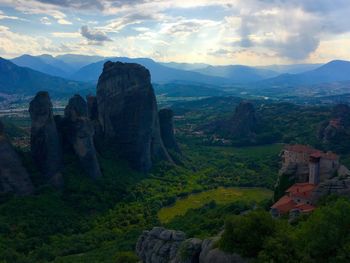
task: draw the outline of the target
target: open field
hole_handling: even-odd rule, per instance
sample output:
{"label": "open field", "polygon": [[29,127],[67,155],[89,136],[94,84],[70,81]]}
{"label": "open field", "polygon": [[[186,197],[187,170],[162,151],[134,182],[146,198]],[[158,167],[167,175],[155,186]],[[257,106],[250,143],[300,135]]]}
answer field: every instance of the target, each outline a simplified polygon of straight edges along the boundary
{"label": "open field", "polygon": [[241,200],[244,201],[254,201],[258,202],[272,197],[272,191],[262,188],[227,188],[219,187],[219,188],[191,195],[185,198],[178,200],[173,206],[167,207],[162,208],[158,213],[159,220],[163,223],[167,223],[176,216],[183,215],[190,209],[198,208],[203,206],[211,201],[214,201],[219,204],[226,204]]}

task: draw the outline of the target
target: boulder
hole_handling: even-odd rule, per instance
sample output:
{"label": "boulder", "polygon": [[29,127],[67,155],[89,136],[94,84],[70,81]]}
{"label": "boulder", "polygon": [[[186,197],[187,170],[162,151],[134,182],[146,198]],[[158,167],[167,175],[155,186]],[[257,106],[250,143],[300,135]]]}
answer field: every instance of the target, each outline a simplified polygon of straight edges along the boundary
{"label": "boulder", "polygon": [[221,234],[211,239],[202,240],[195,238],[185,239],[185,233],[180,231],[168,230],[162,227],[155,227],[149,231],[144,231],[137,241],[136,252],[140,259],[144,263],[212,263],[243,263],[248,262],[236,254],[229,254],[222,251],[216,247],[216,243],[220,237]]}
{"label": "boulder", "polygon": [[149,231],[144,231],[142,235],[138,239],[136,246],[136,252],[142,262],[149,263],[167,263],[171,262],[176,258],[176,254],[181,244],[185,239],[185,233],[178,231],[170,230],[160,227],[155,227]]}
{"label": "boulder", "polygon": [[147,171],[151,168],[153,160],[161,159],[171,161],[161,139],[156,99],[151,82],[150,73],[146,68],[138,64],[134,64],[117,62],[105,62],[103,71],[98,81],[97,90],[97,104],[99,120],[102,130],[104,141],[109,145],[113,145],[120,156],[128,161],[132,167],[140,171]]}
{"label": "boulder", "polygon": [[165,147],[170,150],[172,150],[179,153],[181,152],[179,147],[176,141],[174,133],[173,116],[173,111],[170,109],[161,109],[159,112],[159,117],[160,129],[161,137]]}
{"label": "boulder", "polygon": [[94,130],[93,124],[88,117],[88,107],[86,101],[79,95],[74,95],[69,101],[69,102],[65,109],[65,123],[66,127],[65,132],[66,132],[65,136],[69,141],[73,147],[74,150],[79,159],[81,165],[90,178],[95,179],[102,176],[96,154],[96,152],[93,140]]}
{"label": "boulder", "polygon": [[33,100],[30,103],[29,111],[31,119],[31,151],[34,162],[42,174],[46,177],[47,181],[55,186],[60,186],[63,184],[63,180],[61,172],[62,164],[62,154],[61,143],[54,119],[51,100],[48,93],[42,91],[37,93]]}
{"label": "boulder", "polygon": [[33,185],[27,172],[23,166],[20,158],[15,150],[6,136],[4,132],[4,128],[2,123],[0,120],[0,194],[9,193],[13,193],[21,195],[25,195],[33,193],[34,189]]}

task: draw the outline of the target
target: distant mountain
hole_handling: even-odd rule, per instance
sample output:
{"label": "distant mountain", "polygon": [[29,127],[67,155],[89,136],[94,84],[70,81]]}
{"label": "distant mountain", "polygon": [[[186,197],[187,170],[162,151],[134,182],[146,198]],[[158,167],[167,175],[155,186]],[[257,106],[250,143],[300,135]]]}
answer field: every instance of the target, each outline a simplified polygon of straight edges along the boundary
{"label": "distant mountain", "polygon": [[76,71],[81,68],[92,63],[94,63],[102,60],[107,58],[100,56],[90,56],[86,55],[70,54],[65,54],[63,55],[59,55],[55,57],[56,59],[61,61],[67,64],[71,67],[72,67],[74,71]]}
{"label": "distant mountain", "polygon": [[167,62],[165,63],[159,63],[162,64],[164,66],[171,68],[184,70],[188,70],[192,71],[205,68],[211,65],[207,64],[201,63],[181,63],[171,62]]}
{"label": "distant mountain", "polygon": [[228,79],[234,83],[250,83],[277,76],[280,74],[271,70],[263,69],[259,69],[251,67],[239,65],[229,65],[227,66],[209,66],[205,68],[197,70],[196,71],[200,73],[212,76],[220,77]]}
{"label": "distant mountain", "polygon": [[76,92],[90,89],[93,90],[93,86],[86,83],[68,80],[58,77],[51,76],[28,68],[18,66],[11,62],[11,61],[0,58],[0,93],[13,94],[17,94],[19,93],[29,95],[33,94],[41,90],[45,90],[50,92],[50,95],[59,94],[71,94]]}
{"label": "distant mountain", "polygon": [[282,86],[288,87],[292,86],[293,87],[301,85],[311,85],[323,83],[330,83],[334,82],[350,80],[350,62],[346,61],[339,60],[335,60],[313,70],[298,74],[283,74],[277,77],[261,81],[257,85],[271,86],[272,88],[273,86],[284,87]]}
{"label": "distant mountain", "polygon": [[259,66],[255,68],[261,69],[265,69],[274,71],[282,74],[283,73],[297,74],[312,70],[313,70],[323,65],[324,64],[293,64],[289,65],[277,65]]}
{"label": "distant mountain", "polygon": [[26,67],[49,75],[61,77],[65,78],[66,77],[70,74],[70,67],[63,62],[55,59],[55,58],[49,55],[34,56],[28,55],[22,55],[22,56],[12,59],[11,61],[17,65],[22,67]]}
{"label": "distant mountain", "polygon": [[171,82],[178,81],[193,83],[201,83],[213,85],[219,85],[228,84],[231,82],[224,78],[204,75],[200,73],[196,72],[175,69],[164,66],[150,59],[146,58],[135,58],[117,57],[103,60],[86,66],[82,68],[77,72],[71,76],[72,79],[82,81],[89,81],[96,82],[102,71],[103,65],[107,60],[124,62],[125,63],[137,63],[142,65],[149,69],[151,74],[152,82],[157,83],[167,83]]}

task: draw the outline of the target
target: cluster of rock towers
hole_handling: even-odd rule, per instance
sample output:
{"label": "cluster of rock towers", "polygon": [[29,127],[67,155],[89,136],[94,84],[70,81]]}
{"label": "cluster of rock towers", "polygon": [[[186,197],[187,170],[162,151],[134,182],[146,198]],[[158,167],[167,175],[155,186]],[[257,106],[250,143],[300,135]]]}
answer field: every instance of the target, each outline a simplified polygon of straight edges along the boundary
{"label": "cluster of rock towers", "polygon": [[[31,129],[31,152],[35,165],[47,182],[57,187],[62,186],[64,182],[62,174],[63,164],[63,154],[67,151],[74,152],[87,176],[96,179],[103,175],[98,161],[95,143],[98,142],[111,148],[122,158],[128,161],[131,167],[142,172],[146,172],[151,168],[154,161],[161,160],[173,162],[167,150],[181,152],[174,137],[173,126],[173,112],[169,109],[163,109],[158,112],[156,98],[153,90],[149,71],[141,65],[117,62],[106,62],[98,82],[96,96],[88,96],[86,101],[79,95],[74,95],[69,101],[65,108],[63,116],[53,114],[53,107],[48,93],[43,91],[37,93],[30,103],[29,111],[32,122]],[[27,173],[15,151],[4,134],[0,124],[0,192],[14,192],[18,194],[29,194],[33,192],[34,188]]]}

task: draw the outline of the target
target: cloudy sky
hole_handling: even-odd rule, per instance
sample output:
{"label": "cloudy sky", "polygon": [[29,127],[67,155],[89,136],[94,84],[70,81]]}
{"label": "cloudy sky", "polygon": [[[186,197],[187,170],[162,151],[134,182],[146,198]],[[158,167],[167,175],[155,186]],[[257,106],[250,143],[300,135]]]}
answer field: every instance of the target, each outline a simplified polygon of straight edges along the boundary
{"label": "cloudy sky", "polygon": [[149,57],[159,61],[194,62],[203,62],[213,64],[239,64],[254,65],[326,62],[333,59],[341,59],[350,60],[350,0],[156,0],[152,1],[148,0],[0,0],[0,56],[9,58],[23,54],[50,54],[55,55],[68,53],[110,56]]}

